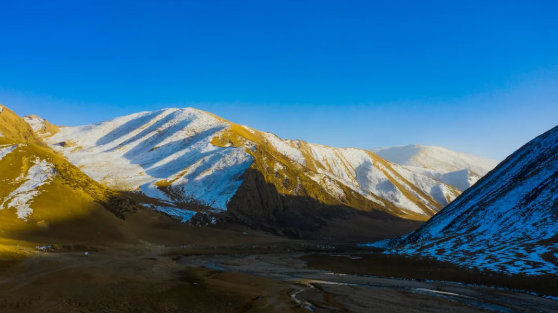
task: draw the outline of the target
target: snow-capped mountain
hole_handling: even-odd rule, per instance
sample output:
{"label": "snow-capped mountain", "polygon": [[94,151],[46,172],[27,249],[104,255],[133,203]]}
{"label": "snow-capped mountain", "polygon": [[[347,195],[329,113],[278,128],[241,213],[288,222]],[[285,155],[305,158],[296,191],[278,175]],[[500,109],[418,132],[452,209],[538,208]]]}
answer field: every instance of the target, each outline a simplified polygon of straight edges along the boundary
{"label": "snow-capped mountain", "polygon": [[470,267],[513,273],[534,274],[556,274],[558,270],[558,126],[528,143],[506,159],[502,163],[416,231],[402,238],[377,243],[376,246],[396,247],[390,252],[394,253],[428,256]]}
{"label": "snow-capped mountain", "polygon": [[260,214],[263,219],[278,221],[281,215],[301,207],[309,199],[323,206],[341,206],[365,212],[381,211],[400,218],[425,220],[436,213],[460,194],[459,190],[429,176],[389,162],[368,151],[350,148],[340,149],[294,140],[284,140],[271,133],[262,132],[226,121],[212,114],[191,108],[137,113],[96,124],[77,127],[63,127],[54,135],[44,139],[71,162],[95,180],[118,189],[140,192],[144,195],[162,202],[156,208],[174,214],[178,205],[195,201],[211,208],[212,212],[229,211],[242,219],[249,220]]}
{"label": "snow-capped mountain", "polygon": [[54,135],[58,130],[58,126],[52,124],[47,120],[41,118],[35,115],[28,115],[22,118],[29,124],[36,134],[37,134],[41,137]]}
{"label": "snow-capped mountain", "polygon": [[455,152],[441,147],[431,146],[415,145],[385,147],[373,149],[371,151],[389,161],[403,166],[412,171],[427,175],[464,191],[475,183],[483,176],[495,167],[499,162],[495,160],[463,153]]}

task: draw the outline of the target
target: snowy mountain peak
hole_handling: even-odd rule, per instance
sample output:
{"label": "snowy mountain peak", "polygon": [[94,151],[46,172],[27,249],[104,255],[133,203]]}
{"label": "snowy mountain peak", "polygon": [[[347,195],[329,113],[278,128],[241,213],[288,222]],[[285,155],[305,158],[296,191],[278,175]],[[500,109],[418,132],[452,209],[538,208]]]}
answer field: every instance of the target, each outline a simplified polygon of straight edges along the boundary
{"label": "snowy mountain peak", "polygon": [[[313,144],[298,140],[284,140],[275,135],[232,123],[210,113],[193,108],[175,109],[171,108],[150,112],[141,112],[86,126],[61,128],[59,133],[47,139],[48,143],[94,179],[114,188],[135,191],[166,203],[171,207],[194,199],[217,211],[229,210],[232,206],[243,210],[270,201],[261,199],[252,201],[241,206],[234,203],[245,200],[235,196],[240,187],[247,184],[262,184],[258,177],[258,183],[245,181],[247,170],[258,172],[267,185],[275,187],[268,192],[301,198],[306,197],[327,205],[342,205],[365,211],[380,210],[399,217],[424,220],[433,215],[460,194],[459,190],[431,177],[388,162],[368,151],[353,148],[341,149]],[[256,210],[269,210],[276,205],[282,208],[287,205],[271,204]],[[262,194],[248,194],[242,198],[262,197]],[[260,189],[249,189],[254,193]],[[260,214],[252,212],[246,215]]]}
{"label": "snowy mountain peak", "polygon": [[371,151],[390,161],[401,165],[419,167],[435,170],[446,173],[459,170],[468,169],[480,175],[485,175],[498,164],[498,161],[486,158],[453,151],[439,146],[426,146],[418,144],[410,145],[385,147],[373,149]]}
{"label": "snowy mountain peak", "polygon": [[[470,187],[483,176],[495,167],[499,163],[491,159],[453,151],[442,147],[434,146],[427,146],[416,144],[410,145],[387,147],[372,149],[371,151],[385,159],[392,162],[406,167],[411,170],[427,175],[456,187],[463,191]],[[469,170],[464,173],[463,170]]]}
{"label": "snowy mountain peak", "polygon": [[[241,148],[220,148],[211,144],[212,138],[218,133],[229,127],[227,123],[205,112],[191,108],[183,109],[165,109],[152,112],[142,112],[91,125],[64,128],[48,141],[56,148],[63,151],[72,163],[82,167],[86,173],[96,180],[118,189],[133,190],[137,189],[147,195],[167,201],[184,200],[194,194],[197,199],[211,205],[217,209],[225,209],[227,203],[241,183],[238,177],[251,164],[251,157]],[[176,193],[168,188],[180,190]]]}
{"label": "snowy mountain peak", "polygon": [[35,132],[41,131],[44,127],[44,124],[45,120],[35,115],[28,115],[23,117],[23,119],[32,127]]}
{"label": "snowy mountain peak", "polygon": [[40,137],[51,136],[57,132],[58,132],[59,127],[51,124],[50,124],[48,120],[42,118],[35,115],[28,115],[24,117],[23,116],[23,120],[28,123],[31,127]]}

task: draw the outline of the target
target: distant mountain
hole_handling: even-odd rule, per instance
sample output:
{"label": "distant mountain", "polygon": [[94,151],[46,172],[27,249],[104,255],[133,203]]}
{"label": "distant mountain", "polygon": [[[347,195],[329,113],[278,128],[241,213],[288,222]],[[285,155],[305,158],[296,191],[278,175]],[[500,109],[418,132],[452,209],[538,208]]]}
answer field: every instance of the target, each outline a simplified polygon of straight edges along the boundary
{"label": "distant mountain", "polygon": [[414,145],[386,147],[372,149],[371,151],[383,158],[389,161],[403,166],[415,172],[427,175],[441,181],[451,185],[463,191],[471,186],[498,164],[498,161],[468,154],[456,152],[441,147],[433,146]]}
{"label": "distant mountain", "polygon": [[393,247],[392,253],[427,256],[465,266],[511,273],[556,275],[558,271],[558,127],[555,127],[527,144],[506,159],[502,163],[416,231],[402,238],[376,243],[377,246]]}
{"label": "distant mountain", "polygon": [[47,136],[51,136],[57,133],[59,129],[59,127],[50,123],[49,122],[49,121],[41,118],[35,115],[28,115],[24,117],[23,118],[40,137]]}
{"label": "distant mountain", "polygon": [[159,201],[152,207],[187,221],[198,211],[209,213],[214,217],[227,216],[245,224],[297,236],[301,230],[316,230],[331,223],[332,219],[346,219],[365,215],[376,220],[387,219],[425,221],[460,194],[459,190],[429,176],[389,162],[368,151],[350,148],[340,149],[294,140],[284,140],[274,135],[229,122],[212,114],[191,108],[137,113],[96,124],[77,127],[63,127],[54,135],[45,139],[53,148],[61,153],[93,179],[115,188],[130,191],[139,197],[143,196]]}

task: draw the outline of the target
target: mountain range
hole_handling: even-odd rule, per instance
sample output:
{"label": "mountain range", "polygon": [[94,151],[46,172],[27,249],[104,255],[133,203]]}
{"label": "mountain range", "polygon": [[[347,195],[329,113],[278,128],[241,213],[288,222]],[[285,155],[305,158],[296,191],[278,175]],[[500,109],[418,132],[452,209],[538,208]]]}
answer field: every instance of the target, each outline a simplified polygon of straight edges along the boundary
{"label": "mountain range", "polygon": [[[300,140],[284,140],[273,134],[232,123],[210,113],[191,108],[138,113],[95,124],[77,127],[59,127],[37,116],[27,116],[21,119],[7,109],[5,115],[13,116],[12,129],[0,129],[19,142],[33,142],[56,157],[60,155],[81,171],[78,176],[89,177],[108,191],[123,193],[136,202],[184,222],[202,225],[233,223],[292,237],[332,237],[347,236],[352,239],[400,235],[415,228],[433,216],[457,197],[463,188],[458,184],[452,185],[442,178],[464,171],[480,176],[493,162],[444,150],[438,152],[440,167],[430,163],[428,168],[393,163],[370,151],[353,148],[336,148],[310,143]],[[418,159],[425,153],[417,153],[412,159]],[[379,152],[384,153],[395,148],[384,148]]]}
{"label": "mountain range", "polygon": [[5,107],[0,107],[0,166],[3,170],[0,179],[0,218],[5,236],[27,230],[68,231],[56,226],[66,220],[81,220],[81,230],[95,228],[101,223],[109,236],[123,236],[124,220],[149,211],[150,219],[160,219],[156,215],[172,217],[178,223],[224,227],[235,225],[295,238],[332,238],[351,241],[380,239],[408,234],[402,237],[375,242],[372,246],[385,248],[391,253],[431,257],[463,266],[511,273],[542,274],[557,271],[558,249],[558,127],[534,139],[498,165],[496,161],[455,152],[443,148],[417,145],[378,148],[371,151],[353,148],[336,148],[295,140],[284,140],[272,134],[229,122],[212,114],[191,108],[138,113],[95,124],[77,127],[60,127],[36,116],[21,118]]}
{"label": "mountain range", "polygon": [[[339,149],[298,140],[283,140],[275,135],[232,123],[209,113],[191,108],[181,109],[169,109],[135,114],[92,125],[61,128],[57,133],[45,138],[46,142],[92,178],[114,188],[138,193],[158,201],[154,209],[177,215],[184,220],[193,217],[192,206],[211,213],[225,212],[248,225],[260,225],[293,233],[300,229],[316,229],[327,222],[327,214],[344,215],[348,209],[362,213],[380,213],[400,219],[424,221],[436,213],[460,194],[460,190],[429,176],[389,162],[368,151],[352,148]],[[293,228],[289,226],[294,219],[299,225]]]}

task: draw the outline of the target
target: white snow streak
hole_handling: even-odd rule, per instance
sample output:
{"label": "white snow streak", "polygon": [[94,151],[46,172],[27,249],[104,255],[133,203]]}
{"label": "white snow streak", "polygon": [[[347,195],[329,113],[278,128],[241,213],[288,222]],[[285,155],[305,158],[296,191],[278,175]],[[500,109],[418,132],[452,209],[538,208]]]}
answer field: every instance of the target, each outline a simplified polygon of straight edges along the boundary
{"label": "white snow streak", "polygon": [[17,145],[10,145],[6,147],[0,147],[0,160],[2,159],[8,154],[13,151],[17,148]]}
{"label": "white snow streak", "polygon": [[158,211],[163,212],[173,217],[177,218],[181,220],[181,224],[187,222],[195,216],[196,212],[178,208],[173,207],[157,206],[156,205],[155,210]]}
{"label": "white snow streak", "polygon": [[18,218],[26,220],[33,211],[30,207],[30,203],[33,201],[34,197],[42,193],[37,188],[50,182],[54,175],[54,166],[47,161],[36,158],[32,167],[28,170],[27,174],[24,178],[25,182],[7,196],[0,207],[0,209],[11,208],[16,208]]}
{"label": "white snow streak", "polygon": [[36,133],[39,133],[43,131],[45,127],[45,120],[36,116],[28,115],[30,116],[25,116],[23,119],[27,122]]}
{"label": "white snow streak", "polygon": [[272,144],[275,149],[285,156],[305,166],[305,159],[301,151],[291,145],[289,141],[283,140],[274,134],[270,133],[264,133],[265,138]]}

